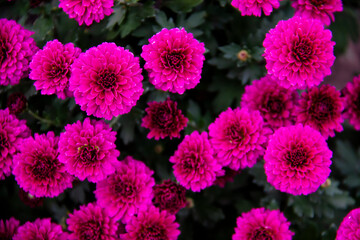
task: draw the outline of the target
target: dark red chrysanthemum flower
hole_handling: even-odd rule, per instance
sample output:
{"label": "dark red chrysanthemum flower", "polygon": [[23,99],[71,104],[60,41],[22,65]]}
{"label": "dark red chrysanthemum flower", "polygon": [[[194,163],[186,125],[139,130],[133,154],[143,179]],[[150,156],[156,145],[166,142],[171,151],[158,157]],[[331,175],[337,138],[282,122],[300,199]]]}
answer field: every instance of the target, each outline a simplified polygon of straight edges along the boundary
{"label": "dark red chrysanthemum flower", "polygon": [[181,231],[178,230],[179,224],[175,222],[175,216],[170,214],[166,211],[159,211],[159,209],[151,205],[147,210],[143,210],[138,213],[137,216],[133,216],[130,221],[126,226],[127,233],[121,236],[123,240],[176,240]]}
{"label": "dark red chrysanthemum flower", "polygon": [[65,166],[58,159],[58,137],[55,136],[53,132],[49,132],[46,134],[40,134],[35,133],[34,137],[30,137],[24,140],[20,148],[19,153],[14,156],[14,168],[13,173],[17,182],[21,188],[36,197],[53,197],[57,196],[67,188],[72,187],[72,182],[73,178],[66,170]]}
{"label": "dark red chrysanthemum flower", "polygon": [[337,231],[336,240],[360,240],[360,208],[356,208],[356,209],[351,210],[344,218],[339,227]]}
{"label": "dark red chrysanthemum flower", "polygon": [[169,212],[171,214],[176,214],[179,210],[183,208],[187,205],[186,194],[186,189],[182,186],[170,180],[165,180],[162,184],[158,184],[154,186],[154,198],[153,202],[155,206],[159,208],[161,210],[165,210]]}
{"label": "dark red chrysanthemum flower", "polygon": [[276,189],[290,194],[297,195],[303,194],[306,195],[314,192],[329,178],[332,153],[327,144],[323,136],[316,130],[308,126],[303,126],[301,123],[293,126],[279,128],[270,138],[264,158],[265,162],[264,167],[268,182],[273,185]]}
{"label": "dark red chrysanthemum flower", "polygon": [[82,205],[79,210],[75,210],[72,214],[70,212],[69,217],[66,221],[68,225],[68,230],[71,232],[69,236],[68,240],[116,240],[117,225],[118,225],[116,221],[108,215],[107,211],[93,203],[89,203],[88,205]]}
{"label": "dark red chrysanthemum flower", "polygon": [[340,0],[291,0],[293,1],[291,5],[291,6],[295,8],[295,16],[299,16],[307,18],[311,18],[320,20],[323,24],[328,25],[330,25],[331,21],[335,20],[334,16],[334,12],[340,12],[343,10],[342,1]]}
{"label": "dark red chrysanthemum flower", "polygon": [[356,130],[360,130],[360,75],[353,77],[353,81],[347,83],[342,92],[345,100],[344,105],[344,112],[343,114],[344,118],[349,120],[350,124],[352,124]]}
{"label": "dark red chrysanthemum flower", "polygon": [[251,110],[258,110],[263,118],[265,123],[269,125],[272,129],[276,129],[280,127],[292,125],[294,123],[295,117],[294,109],[297,102],[298,97],[298,93],[292,89],[288,89],[278,85],[276,78],[269,75],[267,75],[259,80],[254,80],[251,85],[246,86],[245,91],[242,97],[241,102],[241,107],[245,107]]}
{"label": "dark red chrysanthemum flower", "polygon": [[4,110],[0,110],[0,180],[4,179],[6,175],[9,176],[12,170],[13,166],[13,157],[17,152],[19,150],[23,140],[24,139],[30,136],[30,129],[26,125],[26,120],[18,120],[14,114],[10,114],[8,107]]}
{"label": "dark red chrysanthemum flower", "polygon": [[4,220],[0,220],[0,239],[3,240],[12,240],[14,235],[16,234],[17,230],[20,225],[20,222],[16,219],[12,217],[11,218],[5,221]]}
{"label": "dark red chrysanthemum flower", "polygon": [[342,123],[344,120],[341,114],[344,108],[343,100],[340,96],[340,92],[336,90],[334,86],[327,85],[323,85],[320,87],[313,87],[302,93],[301,98],[298,105],[296,109],[297,123],[301,123],[304,125],[308,125],[317,130],[326,138],[335,136],[335,131],[340,132],[343,130]]}
{"label": "dark red chrysanthemum flower", "polygon": [[16,115],[24,111],[27,106],[27,100],[23,93],[19,92],[15,92],[10,95],[7,100],[7,107],[9,110],[9,112]]}
{"label": "dark red chrysanthemum flower", "polygon": [[287,88],[292,87],[300,89],[319,85],[323,81],[324,77],[331,74],[331,67],[334,63],[335,57],[333,53],[335,42],[331,41],[332,35],[331,31],[324,28],[323,24],[318,20],[298,17],[294,17],[290,19],[279,21],[275,28],[271,29],[266,35],[263,45],[265,48],[263,55],[266,61],[266,68],[269,74],[278,79],[279,84]]}
{"label": "dark red chrysanthemum flower", "polygon": [[289,229],[290,223],[285,217],[283,213],[278,210],[270,210],[262,208],[257,208],[242,214],[241,216],[237,218],[237,226],[235,229],[235,233],[232,237],[232,240],[291,240],[294,233]]}
{"label": "dark red chrysanthemum flower", "polygon": [[19,227],[17,232],[14,236],[13,240],[68,240],[68,234],[62,231],[62,227],[58,224],[52,223],[50,218],[45,218],[47,219],[37,219],[33,222],[27,222],[23,225]]}
{"label": "dark red chrysanthemum flower", "polygon": [[27,76],[29,68],[29,63],[34,55],[38,49],[36,45],[35,40],[30,37],[34,32],[25,29],[19,24],[14,21],[3,18],[4,19],[0,19],[0,85],[14,85],[19,83],[20,79]]}
{"label": "dark red chrysanthemum flower", "polygon": [[27,192],[25,192],[21,187],[19,190],[19,197],[22,202],[26,205],[32,208],[40,206],[44,205],[43,204],[43,198],[39,198],[32,195]]}
{"label": "dark red chrysanthemum flower", "polygon": [[214,183],[214,185],[217,185],[223,188],[226,184],[228,182],[232,182],[234,181],[234,177],[240,173],[240,171],[238,170],[236,171],[229,168],[224,168],[225,172],[226,173],[222,176],[217,177]]}
{"label": "dark red chrysanthemum flower", "polygon": [[148,106],[145,110],[147,114],[142,120],[141,126],[149,129],[150,131],[147,136],[147,138],[154,138],[157,140],[162,139],[169,136],[171,140],[174,137],[180,137],[180,131],[186,127],[188,120],[181,112],[181,110],[177,108],[177,102],[172,101],[169,97],[168,99],[162,102],[149,102]]}

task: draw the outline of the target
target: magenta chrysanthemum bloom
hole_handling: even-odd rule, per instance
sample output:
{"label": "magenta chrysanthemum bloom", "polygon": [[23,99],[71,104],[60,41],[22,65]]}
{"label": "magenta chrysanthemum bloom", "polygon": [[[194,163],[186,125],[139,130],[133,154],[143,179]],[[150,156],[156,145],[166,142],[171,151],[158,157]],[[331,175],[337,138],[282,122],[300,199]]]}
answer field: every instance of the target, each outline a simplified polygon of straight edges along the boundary
{"label": "magenta chrysanthemum bloom", "polygon": [[297,107],[296,111],[297,119],[297,123],[301,123],[304,125],[308,125],[317,130],[323,135],[325,139],[336,136],[334,131],[340,132],[343,130],[342,123],[344,120],[341,114],[344,108],[343,100],[340,96],[340,92],[336,90],[335,86],[327,85],[323,85],[320,87],[313,87],[302,93],[301,98]]}
{"label": "magenta chrysanthemum bloom", "polygon": [[325,30],[323,25],[320,21],[316,20],[298,17],[294,17],[285,21],[280,21],[275,28],[270,30],[266,35],[263,45],[265,50],[263,55],[266,61],[266,68],[269,74],[277,78],[280,85],[287,87],[293,87],[301,89],[318,85],[323,81],[324,77],[331,74],[330,68],[333,64],[335,59],[333,52],[335,42],[331,42],[332,34],[330,30]]}
{"label": "magenta chrysanthemum bloom", "polygon": [[360,130],[360,75],[353,77],[353,81],[347,83],[345,87],[342,90],[342,91],[344,98],[344,112],[343,114],[344,118],[349,120],[350,124],[352,124],[356,130]]}
{"label": "magenta chrysanthemum bloom", "polygon": [[131,218],[130,222],[126,225],[126,229],[127,233],[121,236],[123,240],[176,240],[181,232],[178,230],[179,224],[175,220],[175,216],[170,214],[166,211],[160,211],[156,207],[152,206],[145,210],[140,211],[138,215]]}
{"label": "magenta chrysanthemum bloom", "polygon": [[360,208],[356,208],[356,209],[351,210],[345,217],[341,223],[337,231],[336,240],[359,240],[360,238]]}
{"label": "magenta chrysanthemum bloom", "polygon": [[45,198],[38,198],[26,192],[21,188],[19,190],[19,194],[18,194],[21,201],[26,205],[32,208],[36,207],[44,205],[43,204],[43,199]]}
{"label": "magenta chrysanthemum bloom", "polygon": [[64,99],[67,97],[72,97],[72,93],[68,89],[69,84],[69,80],[71,73],[71,66],[74,61],[81,53],[81,48],[75,47],[73,43],[68,43],[64,45],[56,39],[51,41],[47,42],[43,49],[38,51],[34,56],[30,64],[30,70],[29,78],[35,81],[34,84],[36,90],[41,90],[41,94],[46,95],[56,94],[60,99]]}
{"label": "magenta chrysanthemum bloom", "polygon": [[154,206],[158,207],[161,210],[165,210],[171,214],[175,214],[181,209],[185,207],[186,207],[187,203],[186,196],[186,189],[182,186],[170,180],[165,180],[163,183],[155,185],[153,189],[154,189],[154,201],[153,199]]}
{"label": "magenta chrysanthemum bloom", "polygon": [[73,214],[69,213],[69,217],[66,221],[68,225],[68,230],[71,232],[68,239],[71,240],[85,240],[89,239],[100,240],[116,240],[116,236],[117,228],[118,223],[112,218],[108,214],[105,209],[102,208],[93,203],[89,203],[88,205],[82,205],[79,210],[74,210]]}
{"label": "magenta chrysanthemum bloom", "polygon": [[303,194],[306,195],[315,192],[320,186],[329,177],[332,153],[328,147],[324,137],[316,130],[308,126],[303,126],[301,123],[296,125],[280,128],[270,137],[268,146],[264,158],[265,162],[264,167],[268,182],[273,185],[276,189],[290,194],[297,195]]}
{"label": "magenta chrysanthemum bloom", "polygon": [[262,208],[255,208],[243,214],[237,218],[237,226],[235,229],[235,233],[232,237],[232,240],[263,240],[267,239],[276,240],[291,240],[294,233],[289,229],[290,223],[285,217],[283,213],[278,210],[270,210]]}
{"label": "magenta chrysanthemum bloom", "polygon": [[11,218],[5,221],[4,220],[0,220],[0,239],[5,240],[12,240],[14,235],[16,234],[17,230],[20,225],[20,222],[16,219],[12,217]]}
{"label": "magenta chrysanthemum bloom", "polygon": [[247,167],[252,167],[256,163],[258,158],[264,154],[267,141],[271,130],[263,125],[264,123],[259,111],[250,111],[246,108],[237,108],[233,110],[229,108],[225,111],[221,113],[215,121],[209,125],[209,131],[210,141],[214,149],[214,152],[220,164],[231,169],[236,170],[243,169]]}
{"label": "magenta chrysanthemum bloom", "polygon": [[190,189],[195,192],[198,192],[203,189],[212,185],[217,177],[224,174],[222,167],[213,156],[213,149],[208,139],[208,134],[205,132],[200,133],[197,131],[193,131],[190,135],[186,135],[182,142],[178,145],[178,149],[175,151],[174,155],[170,157],[169,161],[173,164],[174,174],[178,182],[187,189]]}
{"label": "magenta chrysanthemum bloom", "polygon": [[67,188],[72,187],[72,183],[73,177],[69,174],[68,174],[64,165],[58,161],[58,137],[55,136],[53,132],[49,132],[46,134],[40,134],[35,133],[35,136],[25,139],[20,147],[20,152],[14,156],[14,167],[13,174],[15,175],[15,179],[21,188],[35,197],[53,197],[57,196]]}
{"label": "magenta chrysanthemum bloom", "polygon": [[237,175],[241,172],[238,170],[236,171],[229,168],[224,168],[225,172],[226,173],[222,176],[217,177],[214,183],[214,185],[216,185],[222,188],[224,188],[227,182],[233,182],[236,175]]}
{"label": "magenta chrysanthemum bloom", "polygon": [[33,222],[27,222],[23,225],[18,228],[18,232],[14,236],[13,240],[43,240],[47,239],[52,240],[67,240],[68,234],[62,231],[62,227],[58,224],[52,223],[50,218],[45,218],[47,219],[37,219]]}
{"label": "magenta chrysanthemum bloom", "polygon": [[59,8],[62,8],[65,13],[69,15],[69,18],[72,18],[76,20],[80,26],[84,23],[88,26],[92,24],[94,21],[98,23],[106,16],[108,16],[113,12],[112,8],[114,4],[114,0],[60,0]]}
{"label": "magenta chrysanthemum bloom", "polygon": [[269,16],[273,10],[279,8],[280,5],[279,0],[232,0],[231,5],[236,8],[240,11],[242,16],[252,16],[261,17],[262,11],[263,11],[266,16]]}
{"label": "magenta chrysanthemum bloom", "polygon": [[110,174],[114,173],[116,165],[118,162],[117,158],[120,154],[115,145],[116,137],[116,132],[111,129],[106,123],[102,121],[90,120],[90,118],[86,118],[83,122],[79,121],[73,124],[68,124],[65,128],[65,132],[61,133],[59,141],[59,161],[65,164],[66,170],[71,174],[77,177],[82,181],[86,178],[91,182],[97,182],[104,179]]}
{"label": "magenta chrysanthemum bloom", "polygon": [[113,117],[122,114],[128,113],[140,97],[143,92],[142,83],[143,78],[139,62],[139,58],[134,56],[130,51],[111,43],[104,42],[96,47],[91,48],[79,56],[72,65],[72,74],[70,80],[70,85],[69,89],[74,92],[75,102],[81,106],[81,110],[85,111],[89,115],[109,120]]}
{"label": "magenta chrysanthemum bloom", "polygon": [[330,25],[331,21],[335,20],[334,16],[334,12],[340,12],[343,10],[342,1],[340,0],[291,0],[293,1],[291,5],[291,6],[295,8],[295,16],[299,16],[307,18],[311,18],[320,20],[323,24],[328,25]]}
{"label": "magenta chrysanthemum bloom", "polygon": [[171,140],[173,137],[180,138],[180,131],[186,127],[188,120],[177,107],[177,102],[172,101],[169,97],[168,99],[162,102],[149,102],[148,106],[145,110],[147,114],[142,120],[141,126],[150,129],[150,131],[147,136],[148,139],[154,138],[157,140],[162,139],[169,136]]}
{"label": "magenta chrysanthemum bloom", "polygon": [[155,182],[152,176],[153,172],[143,162],[136,160],[131,157],[126,157],[125,159],[119,162],[116,172],[105,179],[97,183],[95,193],[98,205],[104,208],[106,208],[110,216],[116,220],[120,220],[125,223],[129,221],[130,218],[140,210],[146,208],[152,204],[153,192],[153,188]]}
{"label": "magenta chrysanthemum bloom", "polygon": [[13,157],[19,149],[22,143],[23,139],[24,139],[30,136],[30,129],[26,125],[26,121],[17,119],[15,115],[10,114],[8,107],[4,110],[0,110],[0,180],[4,179],[5,177],[10,175],[12,170],[13,164]]}
{"label": "magenta chrysanthemum bloom", "polygon": [[26,77],[28,74],[29,67],[29,63],[34,55],[38,49],[36,45],[35,40],[30,37],[34,32],[28,30],[24,28],[13,20],[9,20],[4,18],[0,20],[0,85],[14,85],[19,83],[20,79]]}
{"label": "magenta chrysanthemum bloom", "polygon": [[10,95],[7,100],[7,107],[9,110],[9,112],[16,115],[24,111],[27,106],[27,100],[23,93],[19,92],[15,92]]}
{"label": "magenta chrysanthemum bloom", "polygon": [[296,103],[297,103],[298,95],[296,91],[292,89],[288,89],[281,86],[277,83],[276,79],[271,76],[267,75],[259,80],[254,80],[252,84],[245,87],[245,91],[242,97],[241,102],[241,107],[245,107],[251,110],[258,110],[263,118],[266,124],[268,124],[272,129],[276,129],[280,127],[292,125],[295,119],[295,115],[294,111]]}
{"label": "magenta chrysanthemum bloom", "polygon": [[191,33],[187,33],[184,28],[174,28],[172,29],[163,29],[149,39],[149,44],[142,47],[141,57],[143,57],[146,63],[145,63],[144,68],[149,72],[149,81],[158,89],[175,93],[183,94],[185,90],[194,88],[200,81],[203,64],[205,59],[204,55],[205,49],[204,44],[195,39]]}

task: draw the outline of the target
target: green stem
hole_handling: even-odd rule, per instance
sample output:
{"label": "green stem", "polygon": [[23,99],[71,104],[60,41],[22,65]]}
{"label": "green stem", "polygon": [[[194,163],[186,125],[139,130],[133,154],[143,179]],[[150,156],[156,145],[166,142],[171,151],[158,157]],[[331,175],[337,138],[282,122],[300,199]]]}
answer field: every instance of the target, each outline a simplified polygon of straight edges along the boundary
{"label": "green stem", "polygon": [[48,119],[42,117],[33,112],[29,109],[27,109],[27,113],[33,117],[41,122],[45,123],[49,125],[54,125],[52,126],[60,127],[60,125],[56,123],[55,122]]}
{"label": "green stem", "polygon": [[118,115],[118,116],[114,118],[109,122],[109,126],[112,128],[115,123],[120,119],[121,115]]}

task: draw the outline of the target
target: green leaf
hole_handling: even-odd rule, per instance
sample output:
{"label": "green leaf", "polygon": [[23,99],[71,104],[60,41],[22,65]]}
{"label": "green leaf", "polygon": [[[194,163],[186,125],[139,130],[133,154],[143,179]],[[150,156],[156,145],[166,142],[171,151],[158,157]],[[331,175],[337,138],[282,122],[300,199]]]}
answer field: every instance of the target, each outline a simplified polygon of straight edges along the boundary
{"label": "green leaf", "polygon": [[163,28],[165,28],[170,29],[175,27],[174,23],[172,18],[168,19],[167,18],[166,14],[164,12],[160,11],[156,14],[155,18],[156,22]]}
{"label": "green leaf", "polygon": [[224,53],[224,58],[232,60],[237,60],[237,54],[242,48],[242,47],[234,43],[231,43],[231,44],[220,47],[219,48],[220,51]]}
{"label": "green leaf", "polygon": [[190,17],[186,19],[184,27],[187,29],[195,28],[199,26],[205,22],[206,11],[201,11],[200,12],[196,12],[191,15],[190,16]]}
{"label": "green leaf", "polygon": [[113,8],[114,11],[109,18],[108,24],[106,26],[107,29],[111,30],[113,29],[115,25],[120,25],[123,21],[125,19],[126,13],[126,8],[122,6],[118,6]]}
{"label": "green leaf", "polygon": [[177,12],[188,12],[190,11],[195,7],[203,2],[203,0],[164,0],[164,5],[171,9],[172,11]]}

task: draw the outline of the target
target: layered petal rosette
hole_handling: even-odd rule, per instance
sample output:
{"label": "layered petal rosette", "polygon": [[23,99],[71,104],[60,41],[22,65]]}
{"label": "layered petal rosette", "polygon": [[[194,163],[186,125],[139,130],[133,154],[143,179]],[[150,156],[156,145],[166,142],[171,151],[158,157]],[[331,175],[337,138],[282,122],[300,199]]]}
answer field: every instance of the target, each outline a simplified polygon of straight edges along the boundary
{"label": "layered petal rosette", "polygon": [[89,27],[94,21],[98,23],[106,16],[108,16],[113,12],[112,8],[114,4],[114,0],[60,0],[59,8],[62,8],[65,13],[69,15],[69,18],[72,18],[76,20],[80,26],[85,23]]}
{"label": "layered petal rosette", "polygon": [[20,222],[16,219],[12,217],[10,219],[3,221],[5,220],[0,220],[0,239],[5,240],[12,240],[14,235],[17,233],[17,230],[20,225]]}
{"label": "layered petal rosette", "polygon": [[145,110],[147,114],[142,120],[141,126],[150,129],[150,131],[147,136],[147,138],[154,138],[157,140],[162,139],[169,136],[171,140],[173,137],[180,138],[180,131],[186,127],[188,120],[177,107],[177,102],[172,101],[169,97],[168,99],[162,102],[149,102],[148,106]]}
{"label": "layered petal rosette", "polygon": [[14,157],[14,167],[13,174],[15,175],[15,179],[20,187],[27,192],[36,197],[53,197],[57,196],[67,188],[72,187],[72,182],[73,178],[66,170],[65,166],[58,159],[58,137],[55,136],[53,132],[49,132],[46,134],[39,134],[35,133],[34,137],[30,137],[24,140],[20,147],[20,151]]}
{"label": "layered petal rosette", "polygon": [[130,51],[111,43],[105,42],[97,46],[90,48],[86,52],[81,54],[73,63],[69,89],[74,92],[75,102],[81,106],[81,110],[85,111],[89,115],[109,120],[113,117],[122,114],[128,113],[140,97],[143,92],[142,83],[143,78],[139,62],[139,58],[134,56]]}
{"label": "layered petal rosette", "polygon": [[183,208],[187,205],[186,194],[186,189],[182,186],[170,180],[165,180],[163,183],[155,185],[153,189],[154,189],[154,198],[153,202],[155,206],[159,208],[161,210],[165,210],[171,214],[176,214],[179,210]]}
{"label": "layered petal rosette", "polygon": [[246,85],[244,93],[241,100],[241,107],[246,108],[250,110],[258,110],[263,118],[266,124],[268,124],[272,129],[276,129],[280,127],[292,125],[295,119],[295,114],[294,110],[298,99],[298,94],[295,90],[282,87],[278,85],[277,79],[271,76],[267,75],[259,80],[254,80],[251,85]]}
{"label": "layered petal rosette", "polygon": [[173,167],[176,180],[187,189],[190,189],[195,192],[198,192],[203,189],[212,185],[217,177],[224,174],[222,167],[213,156],[214,154],[213,149],[208,139],[208,134],[205,132],[199,133],[198,131],[194,131],[189,135],[187,135],[179,145],[173,156],[170,157],[169,162],[174,163]]}
{"label": "layered petal rosette", "polygon": [[166,211],[160,211],[156,207],[152,206],[147,209],[140,211],[137,216],[133,216],[130,221],[126,226],[126,234],[121,235],[121,240],[176,240],[180,233],[179,229],[178,231],[179,225],[175,220],[176,220],[175,216],[170,214]]}
{"label": "layered petal rosette", "polygon": [[82,181],[86,178],[91,182],[97,182],[104,179],[109,175],[115,172],[116,165],[118,162],[117,158],[120,154],[115,145],[116,137],[116,132],[111,129],[104,121],[91,120],[87,117],[83,122],[79,121],[65,126],[65,132],[61,133],[59,141],[59,154],[58,158],[60,162],[64,164],[69,173],[77,177]]}
{"label": "layered petal rosette", "polygon": [[75,47],[73,43],[68,43],[64,45],[56,39],[51,41],[47,42],[43,49],[38,51],[34,56],[30,64],[30,70],[29,78],[35,81],[34,84],[36,90],[41,91],[41,94],[46,95],[56,94],[60,99],[64,99],[67,97],[72,97],[72,93],[68,90],[69,84],[69,79],[71,75],[71,66],[74,61],[81,53],[81,48]]}
{"label": "layered petal rosette", "polygon": [[27,100],[23,93],[19,92],[14,92],[8,97],[7,102],[7,107],[9,110],[9,112],[16,115],[19,114],[25,110],[27,106]]}
{"label": "layered petal rosette", "polygon": [[269,134],[273,131],[265,126],[259,111],[250,111],[246,108],[240,108],[232,109],[230,108],[221,113],[215,121],[209,125],[209,131],[210,141],[214,149],[214,153],[220,164],[231,169],[236,171],[248,167],[252,167],[257,162],[258,158],[264,154]]}
{"label": "layered petal rosette", "polygon": [[335,131],[340,132],[343,130],[342,124],[344,120],[342,116],[342,112],[344,108],[343,100],[340,96],[340,92],[336,90],[335,86],[327,85],[323,85],[320,87],[313,87],[302,93],[299,103],[296,110],[297,119],[296,123],[301,123],[304,125],[308,125],[317,130],[326,138],[335,136]]}
{"label": "layered petal rosette", "polygon": [[298,17],[294,17],[288,20],[283,20],[279,21],[275,28],[271,29],[266,35],[263,45],[265,50],[263,55],[266,61],[266,67],[268,74],[272,75],[278,79],[279,84],[287,88],[292,87],[303,89],[307,87],[317,86],[323,81],[324,77],[331,74],[330,67],[333,65],[335,58],[333,51],[335,42],[331,41],[332,35],[331,31],[324,28],[323,24],[318,20]]}
{"label": "layered petal rosette", "polygon": [[308,126],[303,126],[301,123],[296,125],[280,128],[271,136],[269,142],[264,158],[265,162],[264,167],[268,182],[274,186],[278,190],[294,195],[309,194],[314,192],[329,178],[332,153],[327,144],[323,136],[316,130]]}
{"label": "layered petal rosette", "polygon": [[345,87],[343,88],[342,93],[344,97],[344,111],[343,115],[345,119],[348,119],[351,125],[353,125],[356,130],[360,130],[360,75],[353,77],[353,81],[347,83]]}
{"label": "layered petal rosette", "polygon": [[278,210],[270,210],[262,208],[255,208],[243,214],[237,218],[237,226],[235,229],[235,233],[232,237],[232,240],[269,240],[291,240],[294,234],[289,228],[291,223],[287,220],[283,213]]}
{"label": "layered petal rosette", "polygon": [[183,94],[185,90],[194,88],[200,81],[203,64],[205,59],[204,55],[205,49],[204,44],[195,39],[191,33],[187,33],[184,28],[175,28],[171,29],[163,29],[149,39],[149,44],[142,47],[142,52],[141,57],[146,61],[144,68],[149,72],[149,81],[158,89],[175,93]]}
{"label": "layered petal rosette", "polygon": [[30,136],[30,129],[26,125],[26,121],[17,119],[15,115],[10,114],[8,107],[4,110],[0,110],[0,180],[4,179],[5,177],[10,175],[12,171],[13,165],[13,158],[20,148],[22,141],[26,138]]}
{"label": "layered petal rosette", "polygon": [[68,240],[68,234],[62,231],[62,227],[58,224],[52,223],[50,218],[45,218],[47,219],[37,219],[33,222],[27,222],[23,225],[18,228],[17,234],[15,234],[13,240],[43,240],[47,239],[52,240]]}
{"label": "layered petal rosette", "polygon": [[98,205],[106,209],[111,217],[112,217],[116,220],[120,220],[125,223],[135,214],[137,214],[141,209],[145,209],[152,204],[153,192],[153,188],[155,182],[152,176],[153,172],[143,162],[136,160],[131,157],[126,157],[124,160],[119,162],[116,172],[105,179],[97,183],[95,193]]}
{"label": "layered petal rosette", "polygon": [[360,230],[359,232],[360,226],[360,208],[356,208],[356,209],[351,210],[344,218],[339,227],[337,231],[336,240],[359,240],[360,238]]}
{"label": "layered petal rosette", "polygon": [[2,18],[0,21],[0,85],[14,85],[19,83],[20,79],[28,76],[29,64],[33,56],[38,50],[34,39],[29,37],[35,33],[24,28],[13,20]]}
{"label": "layered petal rosette", "polygon": [[232,0],[231,5],[236,8],[240,11],[242,16],[252,16],[261,17],[262,13],[262,12],[267,16],[269,16],[273,10],[279,8],[280,4],[279,0]]}
{"label": "layered petal rosette", "polygon": [[93,203],[89,203],[88,205],[82,205],[79,210],[75,210],[74,212],[69,214],[69,217],[66,221],[68,225],[68,229],[70,232],[68,240],[85,240],[89,239],[100,240],[117,240],[116,235],[118,223],[112,218],[108,214],[106,210],[100,207]]}
{"label": "layered petal rosette", "polygon": [[322,23],[326,25],[330,25],[331,21],[335,21],[334,12],[340,12],[343,10],[342,1],[340,0],[292,0],[292,2],[291,6],[295,8],[295,16],[299,16],[307,18],[317,19],[321,21]]}

